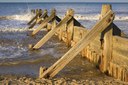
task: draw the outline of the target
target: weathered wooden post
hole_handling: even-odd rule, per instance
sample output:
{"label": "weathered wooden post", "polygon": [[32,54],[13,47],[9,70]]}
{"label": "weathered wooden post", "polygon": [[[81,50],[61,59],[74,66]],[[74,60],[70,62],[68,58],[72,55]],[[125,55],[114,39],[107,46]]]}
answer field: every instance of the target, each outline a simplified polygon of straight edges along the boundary
{"label": "weathered wooden post", "polygon": [[[101,63],[100,68],[102,72],[107,73],[108,73],[109,66],[112,56],[112,41],[113,33],[112,22],[111,25],[106,29],[102,32],[101,37],[102,46],[103,46],[102,50]],[[111,5],[107,4],[103,4],[105,5],[102,5],[101,16],[101,18],[108,12],[111,10],[112,10],[112,9]]]}
{"label": "weathered wooden post", "polygon": [[[58,21],[59,22],[62,20],[56,15],[51,21],[51,23],[48,23],[47,26],[47,30],[50,31],[51,29],[56,27]],[[51,9],[55,11],[57,10],[53,9]]]}
{"label": "weathered wooden post", "polygon": [[[51,22],[52,28],[55,28],[57,23],[56,22],[56,17],[55,17],[51,20],[52,24]],[[55,9],[51,9],[54,10],[52,11],[56,13],[56,10]],[[56,15],[56,14],[55,13],[55,15]]]}
{"label": "weathered wooden post", "polygon": [[42,12],[42,9],[39,9],[39,13],[42,14],[43,10]]}
{"label": "weathered wooden post", "polygon": [[48,22],[50,22],[55,16],[56,18],[56,11],[54,10],[52,10],[51,15],[47,18],[34,30],[31,35],[33,36],[39,32],[42,28],[46,26]]}
{"label": "weathered wooden post", "polygon": [[38,16],[36,20],[36,24],[40,21],[42,14],[43,10],[42,12],[42,9],[38,9],[39,16]]}
{"label": "weathered wooden post", "polygon": [[73,36],[74,20],[73,15],[74,17],[74,11],[71,9],[69,9],[69,11],[68,9],[65,15],[65,16],[70,15],[72,15],[72,17],[67,23],[62,26],[61,25],[61,29],[59,29],[59,40],[63,40],[61,39],[66,36],[63,35],[63,32],[66,32],[67,36],[66,37],[66,41],[65,41],[68,47],[70,44],[71,40]]}
{"label": "weathered wooden post", "polygon": [[39,72],[39,78],[42,78],[42,75],[46,69],[45,67],[40,67]]}
{"label": "weathered wooden post", "polygon": [[[57,24],[57,26],[47,33],[36,45],[34,45],[33,49],[38,49],[43,45],[55,34],[57,30],[62,29],[60,27],[67,23],[72,17],[74,15],[70,14],[66,16],[65,17],[65,18],[58,23],[60,24]],[[32,33],[35,34],[41,29],[41,28],[39,28]],[[46,21],[45,23],[43,23],[40,27],[42,27],[43,24],[44,27],[46,23],[47,25]],[[50,20],[48,21],[51,21],[51,17]],[[53,16],[52,19],[54,18]]]}
{"label": "weathered wooden post", "polygon": [[74,57],[86,47],[87,47],[90,42],[95,39],[96,35],[97,36],[105,29],[111,24],[114,18],[114,14],[111,10],[107,13],[106,14],[93,28],[92,26],[92,28],[88,33],[84,35],[80,41],[75,44],[77,45],[75,45],[64,55],[55,63],[44,72],[41,76],[46,78],[47,76],[51,78],[55,76],[58,72],[64,68]]}
{"label": "weathered wooden post", "polygon": [[49,23],[47,23],[47,28],[46,26],[47,31],[50,31],[52,27],[53,26]]}
{"label": "weathered wooden post", "polygon": [[36,14],[28,23],[29,26],[35,19],[36,21],[38,17],[42,15],[41,14],[38,10],[37,8],[36,10]]}
{"label": "weathered wooden post", "polygon": [[42,14],[42,9],[37,9],[37,14],[39,14],[37,18],[36,19],[36,23],[39,21],[40,17]]}
{"label": "weathered wooden post", "polygon": [[40,18],[37,23],[38,24],[42,24],[40,23],[44,21],[42,20],[45,20],[48,16],[48,12],[46,8],[43,13],[40,17]]}
{"label": "weathered wooden post", "polygon": [[38,15],[36,19],[37,22],[38,18],[42,15],[42,9],[36,9],[36,15]]}
{"label": "weathered wooden post", "polygon": [[73,19],[74,14],[74,11],[71,9],[67,11],[67,14],[72,14],[73,15],[72,17],[67,23],[67,42],[66,43],[68,47],[71,45],[71,40],[73,40],[73,36],[74,28],[74,17]]}
{"label": "weathered wooden post", "polygon": [[41,9],[40,11],[40,15],[41,14],[40,17],[32,23],[29,27],[29,29],[34,27],[36,24],[39,24],[44,21],[41,19],[46,19],[48,17],[46,8],[43,13],[43,14],[42,13]]}
{"label": "weathered wooden post", "polygon": [[57,31],[58,33],[59,40],[61,41],[63,37],[64,37],[63,32],[66,32],[66,24],[62,24],[64,25],[59,28],[62,28]]}
{"label": "weathered wooden post", "polygon": [[39,12],[39,9],[36,9],[36,14],[40,13]]}
{"label": "weathered wooden post", "polygon": [[[50,25],[48,22],[47,27],[48,32],[49,31],[53,28],[55,28],[57,24],[56,19],[56,17],[55,17],[50,21]],[[56,10],[54,9],[52,9],[51,14],[55,13],[56,16]]]}
{"label": "weathered wooden post", "polygon": [[33,9],[32,8],[31,13],[35,14],[35,10]]}

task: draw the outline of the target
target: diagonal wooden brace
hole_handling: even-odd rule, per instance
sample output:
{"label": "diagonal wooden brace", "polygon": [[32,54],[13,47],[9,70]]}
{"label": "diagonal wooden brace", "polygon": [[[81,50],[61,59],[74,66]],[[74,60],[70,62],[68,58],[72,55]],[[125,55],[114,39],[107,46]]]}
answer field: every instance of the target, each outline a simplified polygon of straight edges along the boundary
{"label": "diagonal wooden brace", "polygon": [[36,14],[28,23],[29,26],[33,21],[37,19],[39,15],[41,15],[40,11],[39,13]]}
{"label": "diagonal wooden brace", "polygon": [[[34,49],[38,49],[50,39],[55,33],[59,28],[61,28],[62,25],[66,23],[72,18],[73,14],[74,13],[71,13],[69,14],[61,21],[60,22],[57,26],[50,31],[37,43],[33,48]],[[74,10],[69,10],[72,11]]]}
{"label": "diagonal wooden brace", "polygon": [[44,72],[40,77],[42,78],[46,78],[48,75],[50,79],[51,78],[54,77],[57,73],[65,67],[74,57],[86,47],[87,47],[87,46],[90,42],[96,38],[96,36],[97,36],[105,29],[112,23],[114,18],[114,14],[112,10],[111,10],[107,13],[106,14],[93,28],[92,26],[92,28],[88,33],[84,35],[82,39],[74,46],[63,56],[55,63]]}
{"label": "diagonal wooden brace", "polygon": [[35,20],[29,27],[29,29],[34,27],[36,24],[36,23],[43,22],[42,19],[46,19],[48,17],[47,10],[44,10],[43,14],[38,18],[40,19]]}
{"label": "diagonal wooden brace", "polygon": [[51,15],[42,22],[38,27],[39,28],[37,28],[33,31],[31,35],[33,36],[40,31],[43,27],[47,25],[47,23],[51,21],[55,16],[56,18],[56,11],[54,10],[53,9]]}

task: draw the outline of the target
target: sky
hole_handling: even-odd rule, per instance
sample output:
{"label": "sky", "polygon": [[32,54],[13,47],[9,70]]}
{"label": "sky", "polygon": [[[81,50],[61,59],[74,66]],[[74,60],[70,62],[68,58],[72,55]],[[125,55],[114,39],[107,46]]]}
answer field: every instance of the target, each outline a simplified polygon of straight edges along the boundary
{"label": "sky", "polygon": [[128,0],[0,0],[0,2],[128,2]]}

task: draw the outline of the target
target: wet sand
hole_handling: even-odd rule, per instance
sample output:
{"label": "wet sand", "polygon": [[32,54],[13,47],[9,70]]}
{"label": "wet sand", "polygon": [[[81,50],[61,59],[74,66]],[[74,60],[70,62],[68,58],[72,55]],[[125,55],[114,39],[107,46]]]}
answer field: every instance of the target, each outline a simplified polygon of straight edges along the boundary
{"label": "wet sand", "polygon": [[[49,80],[47,79],[38,79],[39,70],[40,66],[43,66],[48,67],[52,65],[55,62],[71,48],[67,48],[64,42],[60,41],[59,41],[57,36],[53,36],[42,48],[36,51],[30,51],[28,48],[28,44],[33,44],[40,40],[47,32],[46,31],[42,31],[35,37],[33,37],[33,38],[27,35],[27,34],[31,32],[0,32],[0,44],[1,48],[3,49],[0,50],[1,55],[5,56],[7,58],[0,58],[0,84],[5,83],[10,83],[11,85],[15,84],[22,85],[30,84],[31,83],[33,85],[39,84],[37,85],[48,84],[59,84],[57,85],[63,84],[67,85],[68,84],[73,85],[77,84],[98,85],[105,85],[103,84],[110,85],[122,85],[127,83],[123,82],[117,80],[102,73],[97,69],[95,64],[91,63],[85,58],[84,58],[79,55],[78,55],[61,71],[55,76],[55,78]],[[7,48],[5,49],[2,48],[2,47]]]}

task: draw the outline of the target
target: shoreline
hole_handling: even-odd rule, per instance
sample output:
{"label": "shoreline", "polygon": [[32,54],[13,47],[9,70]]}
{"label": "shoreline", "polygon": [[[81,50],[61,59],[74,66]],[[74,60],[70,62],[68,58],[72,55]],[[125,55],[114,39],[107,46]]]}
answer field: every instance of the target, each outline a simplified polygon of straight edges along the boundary
{"label": "shoreline", "polygon": [[[38,79],[39,70],[40,66],[44,66],[48,67],[50,66],[60,58],[63,54],[69,50],[69,48],[65,47],[65,43],[63,42],[58,43],[59,41],[56,35],[51,39],[50,39],[44,47],[39,51],[32,51],[33,54],[32,55],[34,56],[28,57],[19,58],[15,59],[14,57],[13,63],[11,58],[10,63],[7,59],[4,65],[4,62],[2,66],[0,66],[0,84],[7,83],[12,85],[14,84],[23,85],[30,84],[35,85],[40,84],[38,85],[47,84],[70,84],[68,85],[75,84],[96,84],[100,85],[105,84],[116,84],[120,83],[122,84],[126,82],[123,82],[119,81],[100,72],[99,69],[97,69],[95,64],[93,64],[87,60],[88,59],[82,57],[79,55],[76,56],[75,59],[72,60],[55,78],[51,79]],[[31,42],[37,42],[38,38],[39,39],[46,34],[46,31],[41,31],[36,39],[33,39],[24,35],[27,37],[23,38],[28,41],[24,42],[21,40],[18,40],[18,42],[21,42],[17,45],[21,44],[21,47],[26,47]],[[0,37],[2,38],[4,42],[3,45],[5,45],[9,43],[13,46],[17,47],[15,43],[15,37],[14,36],[14,41],[13,38],[8,43],[8,38],[4,37],[4,38],[1,37],[7,35],[6,34],[15,36],[11,33],[1,33],[2,36]],[[39,55],[42,51],[46,52],[49,51],[48,54]],[[15,34],[19,34],[23,35],[27,33],[25,32],[19,32]],[[11,63],[12,61],[12,65],[10,65]],[[32,40],[30,41],[29,41],[30,39]],[[46,50],[42,50],[42,49],[44,49]],[[22,37],[20,38],[22,39]],[[14,46],[13,44],[14,42]],[[52,49],[53,48],[55,49]],[[34,54],[36,55],[33,55]],[[55,55],[52,55],[53,54]]]}

